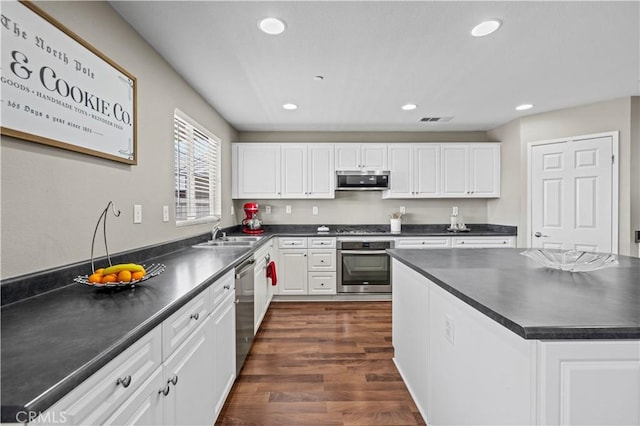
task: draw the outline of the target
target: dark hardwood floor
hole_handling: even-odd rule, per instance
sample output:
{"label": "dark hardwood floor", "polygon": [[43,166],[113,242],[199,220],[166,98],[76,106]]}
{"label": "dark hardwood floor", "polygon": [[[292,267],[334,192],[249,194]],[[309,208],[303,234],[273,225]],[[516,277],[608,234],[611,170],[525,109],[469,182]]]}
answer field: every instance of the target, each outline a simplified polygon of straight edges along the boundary
{"label": "dark hardwood floor", "polygon": [[362,302],[300,303],[280,302],[271,304],[242,371],[234,386],[216,423],[220,425],[419,425],[425,424],[392,361],[393,353],[391,342],[391,302]]}

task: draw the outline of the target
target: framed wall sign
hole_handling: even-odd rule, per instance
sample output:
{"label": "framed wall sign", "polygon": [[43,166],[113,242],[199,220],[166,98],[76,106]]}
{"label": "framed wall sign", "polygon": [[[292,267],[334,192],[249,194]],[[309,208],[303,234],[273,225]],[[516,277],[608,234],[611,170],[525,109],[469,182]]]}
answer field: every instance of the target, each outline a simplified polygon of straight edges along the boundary
{"label": "framed wall sign", "polygon": [[137,164],[136,117],[136,78],[33,4],[26,1],[2,1],[1,20],[1,92],[2,134],[34,142],[58,147],[129,164]]}

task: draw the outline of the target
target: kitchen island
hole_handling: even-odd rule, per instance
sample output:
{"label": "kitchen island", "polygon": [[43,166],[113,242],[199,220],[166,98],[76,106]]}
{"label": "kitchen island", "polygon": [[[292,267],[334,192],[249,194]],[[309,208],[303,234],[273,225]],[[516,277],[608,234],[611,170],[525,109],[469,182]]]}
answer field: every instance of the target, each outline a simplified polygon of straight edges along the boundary
{"label": "kitchen island", "polygon": [[523,249],[443,250],[396,250],[388,250],[394,260],[393,323],[393,341],[396,363],[422,414],[430,425],[455,424],[640,424],[640,259],[621,256],[617,267],[586,273],[571,273],[545,268],[519,254]]}

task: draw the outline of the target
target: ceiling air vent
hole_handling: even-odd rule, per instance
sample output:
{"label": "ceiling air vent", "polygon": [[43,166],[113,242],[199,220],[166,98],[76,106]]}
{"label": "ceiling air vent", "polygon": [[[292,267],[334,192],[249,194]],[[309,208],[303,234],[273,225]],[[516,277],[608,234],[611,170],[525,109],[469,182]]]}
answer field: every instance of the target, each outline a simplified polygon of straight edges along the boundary
{"label": "ceiling air vent", "polygon": [[423,117],[418,121],[423,122],[438,122],[442,123],[443,122],[447,122],[453,119],[453,116],[449,116],[445,117]]}

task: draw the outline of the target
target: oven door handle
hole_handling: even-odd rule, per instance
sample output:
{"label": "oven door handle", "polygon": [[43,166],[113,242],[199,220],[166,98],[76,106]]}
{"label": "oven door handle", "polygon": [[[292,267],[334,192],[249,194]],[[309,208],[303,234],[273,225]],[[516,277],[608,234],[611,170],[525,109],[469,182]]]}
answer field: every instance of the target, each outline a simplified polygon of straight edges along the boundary
{"label": "oven door handle", "polygon": [[367,255],[372,254],[370,255],[377,254],[386,254],[386,250],[344,250],[344,249],[341,251],[342,255],[349,254],[363,254]]}

